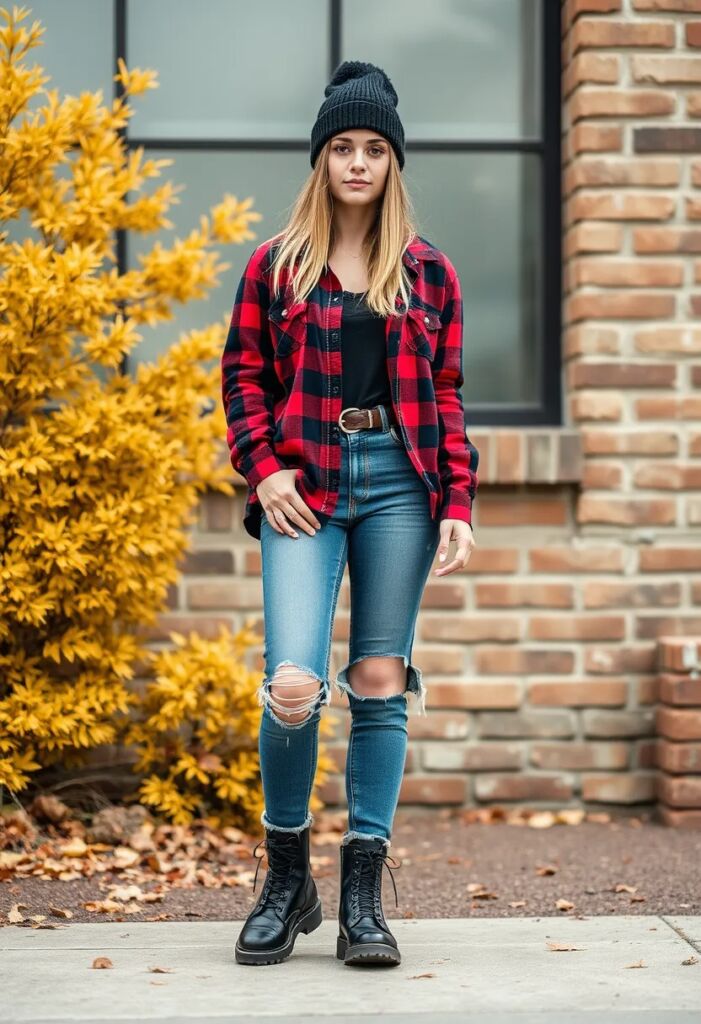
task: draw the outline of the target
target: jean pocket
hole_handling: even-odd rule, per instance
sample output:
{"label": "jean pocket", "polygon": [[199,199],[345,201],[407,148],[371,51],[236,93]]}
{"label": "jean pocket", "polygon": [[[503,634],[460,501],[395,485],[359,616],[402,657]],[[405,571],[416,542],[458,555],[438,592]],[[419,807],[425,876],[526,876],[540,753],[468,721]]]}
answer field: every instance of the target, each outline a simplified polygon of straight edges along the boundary
{"label": "jean pocket", "polygon": [[389,425],[388,432],[390,436],[396,444],[403,447],[404,443],[396,425],[393,423]]}

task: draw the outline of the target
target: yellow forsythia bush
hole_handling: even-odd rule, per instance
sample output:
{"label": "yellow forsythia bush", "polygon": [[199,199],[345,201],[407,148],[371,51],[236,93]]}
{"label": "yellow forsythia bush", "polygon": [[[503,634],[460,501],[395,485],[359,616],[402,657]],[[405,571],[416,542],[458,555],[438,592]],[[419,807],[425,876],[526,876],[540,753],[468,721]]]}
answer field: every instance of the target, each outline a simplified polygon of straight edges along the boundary
{"label": "yellow forsythia bush", "polygon": [[[140,268],[119,272],[113,235],[119,228],[144,234],[173,226],[165,216],[176,191],[169,182],[143,195],[144,184],[172,160],[144,160],[143,148],[129,152],[120,132],[133,114],[126,100],[156,86],[154,72],[119,68],[123,97],[103,107],[101,92],[64,97],[40,87],[47,79],[24,59],[44,31],[37,22],[23,26],[28,10],[14,7],[11,14],[0,7],[0,527],[0,791],[19,792],[44,766],[80,766],[89,749],[133,735],[140,745],[140,763],[153,771],[142,797],[179,821],[195,803],[194,784],[221,802],[234,801],[241,812],[257,809],[260,797],[253,781],[257,755],[248,748],[261,710],[255,702],[253,680],[237,659],[241,643],[197,640],[158,655],[157,678],[142,706],[132,683],[136,665],[149,662],[143,634],[165,608],[168,588],[176,579],[201,494],[208,489],[233,494],[230,465],[216,456],[226,428],[220,400],[219,361],[229,310],[217,325],[184,333],[157,361],[123,372],[123,359],[141,338],[138,326],[173,320],[172,303],[204,297],[231,264],[218,262],[214,245],[255,239],[247,225],[261,216],[228,193],[186,238],[140,256]],[[23,216],[28,226],[21,241],[9,241],[9,227]],[[175,741],[173,732],[178,714],[190,737]],[[30,114],[26,106],[38,92],[47,101]]]}

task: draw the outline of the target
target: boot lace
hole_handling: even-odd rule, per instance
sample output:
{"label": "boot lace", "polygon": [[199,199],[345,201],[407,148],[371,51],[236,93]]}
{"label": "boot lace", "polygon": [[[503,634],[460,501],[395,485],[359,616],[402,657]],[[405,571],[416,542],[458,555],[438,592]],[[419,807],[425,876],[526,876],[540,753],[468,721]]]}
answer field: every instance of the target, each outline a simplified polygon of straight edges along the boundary
{"label": "boot lace", "polygon": [[393,860],[395,870],[401,867],[401,863],[382,850],[363,847],[358,849],[353,866],[354,893],[356,906],[361,914],[381,914],[381,874],[383,866],[387,868],[391,878],[395,896],[395,906],[398,907],[398,896],[392,868],[388,862],[388,858]]}
{"label": "boot lace", "polygon": [[289,891],[289,877],[291,869],[297,857],[297,847],[295,842],[288,842],[274,845],[272,856],[267,841],[266,836],[254,846],[253,855],[258,861],[254,878],[253,887],[255,893],[258,873],[263,856],[257,858],[257,849],[264,844],[268,857],[268,870],[261,894],[261,900],[268,898],[278,910],[283,903]]}

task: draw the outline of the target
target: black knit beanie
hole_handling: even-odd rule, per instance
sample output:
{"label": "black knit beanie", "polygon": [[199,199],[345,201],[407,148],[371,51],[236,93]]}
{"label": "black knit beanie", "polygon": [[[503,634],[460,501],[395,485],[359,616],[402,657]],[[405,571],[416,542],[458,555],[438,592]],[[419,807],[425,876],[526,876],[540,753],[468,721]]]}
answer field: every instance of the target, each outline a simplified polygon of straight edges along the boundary
{"label": "black knit beanie", "polygon": [[326,98],[319,109],[311,135],[310,162],[314,166],[320,150],[328,139],[346,129],[363,128],[374,130],[386,137],[395,150],[400,168],[404,166],[404,130],[396,109],[398,96],[390,80],[384,71],[374,64],[355,61],[345,61],[337,68],[325,90]]}

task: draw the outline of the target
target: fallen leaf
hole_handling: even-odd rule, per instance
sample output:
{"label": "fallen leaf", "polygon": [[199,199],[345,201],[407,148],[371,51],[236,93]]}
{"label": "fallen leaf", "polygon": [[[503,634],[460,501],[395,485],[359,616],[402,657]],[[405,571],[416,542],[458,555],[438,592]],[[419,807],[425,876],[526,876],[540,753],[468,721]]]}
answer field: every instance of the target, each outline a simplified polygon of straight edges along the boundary
{"label": "fallen leaf", "polygon": [[50,913],[57,917],[67,918],[71,918],[74,916],[72,911],[66,909],[55,907],[50,905],[49,908]]}
{"label": "fallen leaf", "polygon": [[101,956],[94,959],[91,965],[93,969],[109,969],[114,967],[113,963],[109,957]]}
{"label": "fallen leaf", "polygon": [[13,904],[7,915],[9,923],[22,923],[25,919],[21,912],[19,908],[28,909],[26,905],[17,903],[19,904]]}

